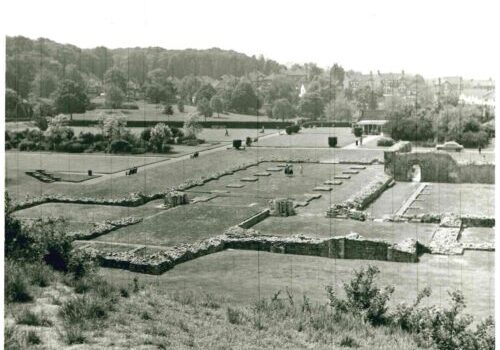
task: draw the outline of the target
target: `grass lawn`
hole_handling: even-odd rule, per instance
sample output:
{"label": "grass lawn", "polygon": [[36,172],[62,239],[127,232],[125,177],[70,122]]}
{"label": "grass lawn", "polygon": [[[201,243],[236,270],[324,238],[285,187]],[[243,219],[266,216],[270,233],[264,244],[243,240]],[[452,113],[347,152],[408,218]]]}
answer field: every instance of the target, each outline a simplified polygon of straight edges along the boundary
{"label": "grass lawn", "polygon": [[161,200],[157,200],[138,207],[127,207],[103,205],[81,204],[55,203],[50,203],[44,204],[30,208],[15,212],[15,216],[21,218],[27,218],[48,217],[48,216],[64,218],[69,223],[77,224],[80,223],[87,223],[102,222],[106,220],[114,220],[129,216],[142,217],[149,216],[163,211],[164,210],[156,207],[164,202]]}
{"label": "grass lawn", "polygon": [[394,186],[384,191],[379,198],[378,198],[365,210],[374,218],[381,218],[385,215],[393,214],[397,212],[406,201],[418,187],[420,183],[410,182],[397,182]]}
{"label": "grass lawn", "polygon": [[145,219],[144,221],[138,224],[123,228],[97,238],[97,240],[109,242],[115,242],[150,245],[160,245],[171,246],[186,243],[190,243],[217,235],[221,234],[229,227],[237,224],[247,218],[259,212],[263,207],[259,205],[249,206],[231,206],[213,205],[208,202],[176,207]]}
{"label": "grass lawn", "polygon": [[[200,158],[192,159],[183,159],[174,163],[162,165],[152,168],[139,171],[137,175],[114,178],[87,186],[86,181],[79,184],[57,183],[45,184],[23,173],[27,169],[21,169],[16,163],[16,158],[12,163],[7,156],[6,187],[13,199],[18,200],[23,199],[27,194],[38,195],[56,193],[114,198],[126,196],[133,192],[141,191],[146,193],[157,192],[179,184],[188,179],[198,178],[204,175],[222,171],[239,164],[253,162],[264,157],[276,157],[294,159],[298,157],[314,159],[330,159],[340,151],[345,150],[336,150],[334,154],[330,149],[268,149],[248,148],[244,151],[224,150],[208,154],[200,154]],[[349,153],[345,156],[353,156],[353,152],[342,152]],[[52,154],[53,157],[57,157],[61,154]]]}
{"label": "grass lawn", "polygon": [[465,228],[462,232],[460,236],[460,243],[475,243],[490,242],[494,243],[495,239],[495,228],[477,227],[468,227],[470,228]]}
{"label": "grass lawn", "polygon": [[[179,112],[176,106],[173,107],[174,111],[174,115],[168,116],[162,113],[163,107],[158,108],[158,105],[148,103],[144,101],[137,101],[138,110],[107,110],[97,109],[92,111],[88,111],[82,114],[73,114],[73,120],[97,120],[101,113],[104,115],[118,114],[122,113],[127,120],[141,121],[145,120],[150,121],[166,122],[171,121],[184,121],[190,113],[196,112],[196,107],[187,105],[185,105],[185,109],[183,113]],[[270,119],[266,116],[245,115],[234,113],[224,113],[219,116],[215,113],[212,117],[206,119],[208,121],[258,121],[269,121]],[[204,117],[199,119],[204,121]]]}
{"label": "grass lawn", "polygon": [[150,283],[163,290],[180,292],[199,291],[221,295],[228,295],[237,302],[252,303],[261,298],[269,298],[280,289],[284,293],[287,287],[297,298],[305,294],[314,301],[326,302],[325,285],[334,285],[337,291],[341,292],[343,283],[351,279],[353,269],[365,267],[369,264],[378,266],[381,272],[377,281],[380,286],[391,285],[396,287],[391,299],[392,306],[404,301],[413,302],[419,290],[427,286],[432,287],[432,294],[428,303],[445,306],[449,300],[447,292],[456,289],[461,289],[464,293],[467,306],[466,311],[479,319],[494,314],[494,253],[486,252],[467,252],[462,256],[423,255],[419,263],[400,263],[376,261],[331,259],[316,257],[267,253],[261,252],[232,250],[206,256],[181,264],[160,276],[145,275],[123,270],[109,269],[100,269],[100,273],[108,280],[119,285],[128,285],[135,276],[143,283]]}
{"label": "grass lawn", "polygon": [[128,155],[124,156],[101,153],[95,154],[79,154],[46,152],[24,152],[10,151],[6,153],[6,164],[8,169],[18,169],[24,171],[39,169],[43,169],[52,172],[62,172],[85,173],[90,169],[97,173],[112,173],[124,170],[134,166],[139,166],[165,160],[165,156],[132,156]]}
{"label": "grass lawn", "polygon": [[[333,176],[342,174],[342,171],[349,169],[350,165],[342,164],[320,164],[314,163],[302,164],[303,174],[300,174],[300,164],[294,164],[294,176],[289,177],[285,175],[283,171],[276,172],[272,171],[267,171],[272,175],[268,176],[259,176],[258,181],[252,182],[242,182],[241,178],[251,177],[260,172],[264,172],[268,169],[274,168],[280,163],[266,162],[231,175],[225,176],[216,181],[212,181],[202,186],[191,190],[196,191],[229,190],[231,194],[248,196],[271,199],[279,197],[283,197],[302,198],[305,193],[322,193],[323,199],[313,201],[314,204],[319,201],[323,204],[322,212],[324,213],[328,207],[330,198],[337,202],[347,198],[350,193],[357,190],[373,176],[379,172],[383,171],[383,167],[378,165],[367,166],[367,169],[360,170],[359,174],[353,174],[350,179],[344,180],[343,184],[339,186],[334,186],[334,190],[330,192],[320,192],[314,191],[314,187],[323,185],[326,180],[333,180]],[[226,185],[238,183],[243,184],[243,188],[227,188]],[[307,206],[304,210],[308,210]]]}
{"label": "grass lawn", "polygon": [[355,142],[355,137],[350,128],[341,128],[343,127],[335,128],[320,127],[316,128],[302,128],[299,133],[290,135],[284,134],[274,137],[266,138],[265,140],[259,141],[258,146],[287,147],[310,147],[329,148],[328,141],[328,136],[337,136],[338,140],[337,147],[342,147]]}
{"label": "grass lawn", "polygon": [[352,220],[347,220],[322,217],[310,217],[299,215],[288,217],[269,217],[252,227],[264,234],[279,235],[287,236],[301,234],[313,237],[329,237],[346,235],[352,233],[357,233],[366,238],[375,239],[382,239],[389,242],[397,243],[409,238],[414,238],[425,244],[431,241],[433,233],[438,226],[434,224],[408,223],[378,222],[371,221],[363,222]]}
{"label": "grass lawn", "polygon": [[455,213],[461,215],[479,215],[494,216],[494,203],[495,185],[489,184],[461,184],[439,183],[430,183],[424,191],[418,197],[419,201],[415,201],[404,214],[437,213]]}

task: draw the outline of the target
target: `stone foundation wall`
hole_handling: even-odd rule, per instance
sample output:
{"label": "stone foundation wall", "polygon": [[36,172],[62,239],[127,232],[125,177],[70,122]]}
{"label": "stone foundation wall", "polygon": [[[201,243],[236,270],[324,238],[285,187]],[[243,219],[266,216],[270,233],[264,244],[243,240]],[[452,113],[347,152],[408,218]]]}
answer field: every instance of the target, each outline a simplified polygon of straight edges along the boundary
{"label": "stone foundation wall", "polygon": [[488,183],[493,184],[495,181],[495,164],[458,163],[448,152],[441,151],[408,153],[388,151],[384,153],[384,169],[386,173],[394,177],[395,181],[411,181],[411,170],[414,165],[419,165],[421,170],[421,182],[467,183]]}
{"label": "stone foundation wall", "polygon": [[179,264],[202,256],[219,252],[225,249],[234,249],[262,251],[276,253],[316,256],[328,258],[351,259],[366,259],[399,262],[417,262],[417,244],[402,247],[382,241],[364,239],[360,236],[355,234],[347,236],[320,239],[302,236],[297,237],[284,237],[261,235],[255,230],[247,230],[237,226],[227,230],[225,234],[218,236],[193,244],[186,244],[170,248],[147,255],[139,254],[137,250],[113,253],[105,252],[99,252],[98,245],[93,246],[85,246],[78,249],[91,250],[93,255],[98,256],[100,264],[104,267],[125,269],[136,272],[151,274],[161,274]]}

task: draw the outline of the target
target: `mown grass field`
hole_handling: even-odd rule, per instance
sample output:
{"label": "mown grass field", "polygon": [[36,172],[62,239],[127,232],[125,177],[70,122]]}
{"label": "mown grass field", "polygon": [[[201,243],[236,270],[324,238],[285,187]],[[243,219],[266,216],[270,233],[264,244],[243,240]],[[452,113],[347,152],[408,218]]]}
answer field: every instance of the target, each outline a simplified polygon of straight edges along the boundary
{"label": "mown grass field", "polygon": [[420,194],[418,197],[419,201],[415,201],[406,212],[406,214],[437,213],[454,213],[460,215],[473,215],[494,216],[494,212],[495,204],[494,200],[495,196],[495,185],[489,184],[470,184],[430,183],[424,191],[425,194]]}
{"label": "mown grass field", "polygon": [[93,196],[112,198],[127,196],[132,192],[139,192],[150,193],[164,190],[169,187],[175,186],[189,179],[195,178],[222,171],[239,164],[245,164],[265,158],[276,157],[287,159],[305,158],[314,159],[359,159],[366,161],[370,161],[376,158],[383,159],[383,154],[378,151],[365,150],[360,152],[351,150],[331,149],[263,149],[250,147],[243,151],[225,150],[208,154],[201,153],[199,158],[193,159],[182,159],[174,163],[162,165],[148,169],[140,169],[137,175],[114,178],[91,185],[83,183],[77,185],[60,183],[45,184],[27,175],[13,163],[7,159],[6,166],[6,187],[14,201],[22,199],[28,194],[39,195],[57,193],[74,195]]}
{"label": "mown grass field", "polygon": [[[163,109],[163,105],[157,105],[142,101],[137,101],[136,103],[140,109],[134,110],[123,109],[111,110],[107,110],[97,109],[78,114],[73,114],[73,120],[97,120],[100,114],[106,115],[115,114],[123,114],[127,120],[142,121],[156,121],[160,122],[177,121],[184,121],[190,113],[196,112],[196,107],[188,105],[185,105],[184,112],[179,112],[177,106],[173,106],[174,114],[170,116],[162,113]],[[248,115],[233,113],[222,113],[218,116],[216,112],[214,115],[206,120],[223,121],[267,121],[271,120],[267,116],[261,115]]]}
{"label": "mown grass field", "polygon": [[314,237],[324,237],[343,236],[352,233],[357,233],[365,238],[374,239],[381,239],[393,243],[397,243],[409,238],[413,238],[424,244],[430,242],[433,234],[437,227],[435,224],[411,223],[376,222],[372,221],[362,222],[351,220],[335,219],[318,216],[312,217],[298,215],[289,217],[269,217],[256,225],[253,228],[265,234],[280,235],[287,236],[299,234]]}
{"label": "mown grass field", "polygon": [[258,146],[273,147],[300,147],[323,148],[329,148],[328,139],[329,136],[337,136],[337,147],[342,147],[355,142],[355,137],[350,128],[340,127],[336,128],[320,127],[316,128],[302,128],[299,133],[288,135],[284,133],[278,137],[268,138],[258,143]]}
{"label": "mown grass field", "polygon": [[13,170],[26,171],[38,169],[43,169],[48,171],[59,172],[86,173],[89,169],[96,173],[101,173],[106,174],[124,170],[136,166],[141,166],[161,161],[167,159],[164,155],[148,156],[139,155],[135,156],[127,155],[116,155],[105,153],[95,153],[79,154],[65,153],[43,152],[26,152],[10,151],[5,153],[6,157],[7,168]]}
{"label": "mown grass field", "polygon": [[472,315],[478,320],[494,314],[494,252],[467,252],[462,256],[422,255],[420,263],[399,263],[378,261],[329,259],[318,257],[276,254],[262,252],[233,250],[210,255],[181,264],[163,275],[158,276],[146,275],[115,269],[101,269],[100,274],[109,281],[118,285],[129,285],[135,276],[143,283],[150,284],[161,290],[181,293],[198,292],[226,295],[237,303],[251,304],[262,298],[269,298],[280,289],[283,293],[287,287],[294,295],[301,297],[305,293],[312,301],[326,302],[325,285],[334,285],[340,294],[344,283],[351,279],[353,269],[365,267],[369,264],[379,267],[381,272],[377,279],[379,286],[392,285],[396,288],[391,298],[391,308],[401,302],[413,302],[419,290],[427,286],[432,287],[432,295],[425,303],[446,306],[449,300],[448,291],[459,289],[463,291],[467,305],[466,312]]}
{"label": "mown grass field", "polygon": [[213,205],[207,202],[176,207],[149,217],[144,219],[141,223],[120,229],[99,237],[95,239],[100,241],[152,245],[172,246],[185,243],[191,243],[221,234],[229,227],[237,224],[264,209],[263,204],[251,206],[247,205],[239,205],[241,206],[230,205],[225,206],[219,205]]}
{"label": "mown grass field", "polygon": [[376,199],[373,203],[369,205],[365,212],[369,213],[373,218],[381,218],[385,215],[395,214],[402,206],[406,201],[414,192],[420,184],[415,182],[397,182],[394,186],[384,191],[379,198]]}

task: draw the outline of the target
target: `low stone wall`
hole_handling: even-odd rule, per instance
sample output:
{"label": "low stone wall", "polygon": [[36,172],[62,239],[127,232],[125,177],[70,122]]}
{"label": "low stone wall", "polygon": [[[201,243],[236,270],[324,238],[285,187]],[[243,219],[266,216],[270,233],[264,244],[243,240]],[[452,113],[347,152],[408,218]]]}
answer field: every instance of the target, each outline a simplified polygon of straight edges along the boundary
{"label": "low stone wall", "polygon": [[326,215],[328,217],[345,217],[357,220],[364,221],[366,218],[365,212],[360,212],[363,210],[376,199],[389,187],[393,180],[392,178],[386,174],[382,174],[375,177],[369,184],[342,203],[333,205],[327,210]]}
{"label": "low stone wall", "polygon": [[270,215],[270,209],[266,209],[262,211],[245,220],[238,225],[242,228],[247,229],[257,224],[266,218]]}
{"label": "low stone wall", "polygon": [[85,246],[79,249],[88,250],[99,259],[101,266],[105,267],[125,269],[136,272],[151,274],[162,274],[178,264],[227,249],[256,250],[277,253],[316,256],[329,258],[378,260],[398,262],[417,262],[417,243],[401,246],[378,240],[367,240],[356,234],[345,236],[319,239],[303,236],[285,237],[262,235],[253,229],[247,230],[237,226],[231,228],[224,234],[193,244],[186,244],[158,251],[149,255],[139,254],[136,249],[126,252],[101,252],[93,246]]}
{"label": "low stone wall", "polygon": [[[406,221],[425,223],[430,223],[441,224],[442,218],[446,216],[454,215],[450,213],[446,213],[444,214],[425,214],[407,215],[397,216],[399,215],[386,216],[384,221],[397,222],[408,222]],[[465,215],[458,217],[461,221],[463,227],[495,227],[495,217],[483,216]]]}
{"label": "low stone wall", "polygon": [[121,219],[110,221],[106,221],[102,223],[96,223],[93,228],[88,231],[77,231],[68,233],[73,239],[78,240],[89,240],[108,233],[118,229],[124,227],[136,224],[142,222],[143,218],[131,217],[127,217]]}

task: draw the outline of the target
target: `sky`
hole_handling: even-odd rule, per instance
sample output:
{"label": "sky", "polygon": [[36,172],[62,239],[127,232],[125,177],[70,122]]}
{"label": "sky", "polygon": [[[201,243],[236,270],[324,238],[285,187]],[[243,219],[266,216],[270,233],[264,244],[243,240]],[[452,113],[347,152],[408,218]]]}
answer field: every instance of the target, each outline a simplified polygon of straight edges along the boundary
{"label": "sky", "polygon": [[257,56],[261,54],[284,64],[313,62],[325,68],[337,63],[348,69],[358,70],[366,73],[370,71],[419,73],[428,78],[457,75],[467,78],[493,78],[497,71],[499,39],[493,34],[498,32],[498,7],[494,1],[476,0],[472,1],[422,0],[417,1],[367,0],[321,1],[317,0],[288,1],[256,0],[239,1],[221,0],[202,1],[188,0],[161,0],[123,1],[99,0],[72,1],[48,0],[41,1],[3,0],[2,23],[6,35],[22,35],[32,38],[45,37],[61,43],[70,43],[86,49],[98,46],[117,47],[156,46],[172,49],[219,47]]}

